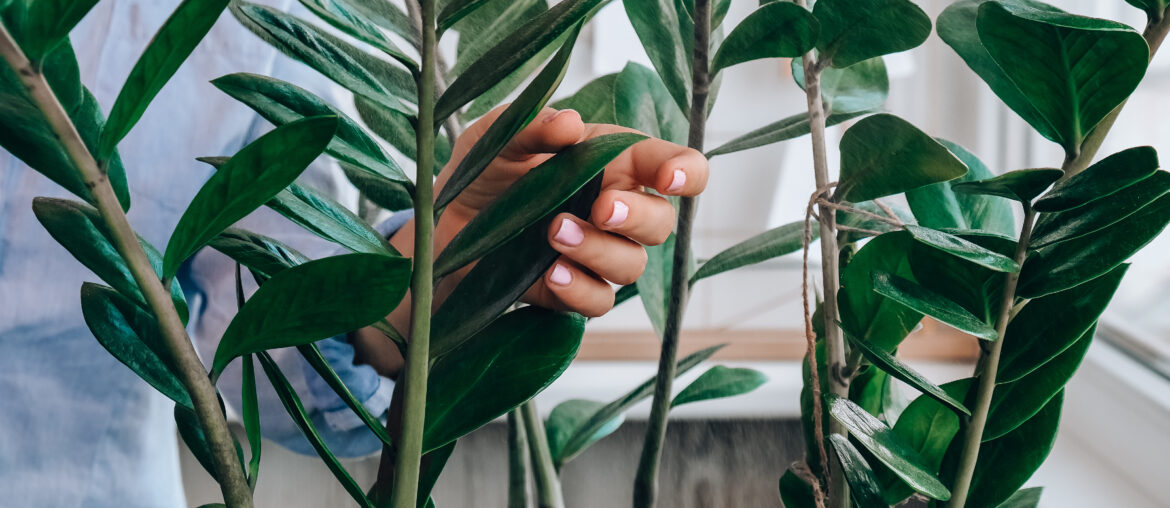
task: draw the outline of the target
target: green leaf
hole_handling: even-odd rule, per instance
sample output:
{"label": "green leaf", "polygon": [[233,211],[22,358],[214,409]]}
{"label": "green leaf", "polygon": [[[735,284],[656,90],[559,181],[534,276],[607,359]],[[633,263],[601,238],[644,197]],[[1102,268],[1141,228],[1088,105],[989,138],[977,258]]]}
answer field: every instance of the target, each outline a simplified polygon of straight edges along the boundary
{"label": "green leaf", "polygon": [[[101,279],[145,310],[150,308],[130,270],[116,248],[113,238],[99,212],[88,205],[64,199],[38,197],[33,199],[33,211],[38,220],[55,240],[64,247],[79,261]],[[172,301],[182,321],[186,323],[188,316],[188,309],[183,292],[177,280],[171,282],[170,290]],[[139,236],[139,242],[156,273],[162,274],[162,258],[157,250]]]}
{"label": "green leaf", "polygon": [[561,313],[530,306],[506,314],[455,350],[436,361],[431,369],[428,383],[424,440],[424,449],[428,451],[441,447],[499,417],[536,395],[560,376],[575,356],[583,334],[585,319],[578,315]]}
{"label": "green leaf", "polygon": [[257,208],[294,181],[300,174],[324,149],[336,130],[338,123],[335,117],[313,117],[288,123],[268,133],[246,146],[222,166],[201,188],[178,222],[169,242],[164,257],[163,279],[168,279],[176,274],[181,263],[219,233]]}
{"label": "green leaf", "polygon": [[[800,113],[746,133],[712,150],[708,151],[705,155],[709,158],[720,155],[746,150],[796,138],[809,134],[810,128],[807,113]],[[832,126],[867,114],[874,113],[874,110],[851,113],[830,114],[826,120],[826,126]]]}
{"label": "green leaf", "polygon": [[677,239],[675,234],[671,233],[661,245],[646,247],[647,261],[642,274],[636,281],[634,285],[637,289],[647,315],[657,336],[661,339],[664,335],[673,278],[673,260]]}
{"label": "green leaf", "polygon": [[850,487],[850,495],[858,506],[864,507],[885,505],[881,497],[881,493],[872,469],[861,454],[846,437],[839,434],[832,434],[828,437],[832,445],[831,447],[838,458],[840,466]]}
{"label": "green leaf", "polygon": [[1034,208],[1041,212],[1055,212],[1077,208],[1096,200],[1111,196],[1124,189],[1130,189],[1131,185],[1145,180],[1156,172],[1159,166],[1158,155],[1152,147],[1144,146],[1131,148],[1111,155],[1090,166],[1085,170],[1057,183],[1048,193],[1034,203]]}
{"label": "green leaf", "polygon": [[892,376],[908,384],[921,392],[925,395],[938,401],[954,411],[970,416],[970,411],[958,400],[901,361],[895,356],[855,337],[852,333],[845,332],[846,337],[851,345],[856,348],[864,357],[878,368]]}
{"label": "green leaf", "polygon": [[[903,226],[898,226],[886,221],[846,209],[838,209],[836,213],[837,225],[861,229],[867,231],[840,231],[838,235],[838,245],[846,245],[859,242],[864,239],[886,233],[901,230]],[[868,201],[860,203],[853,204],[852,208],[875,215],[882,218],[889,218],[885,211],[873,201]],[[914,216],[908,211],[896,206],[886,206],[889,210],[893,212],[896,218],[904,224],[914,223]]]}
{"label": "green leaf", "polygon": [[179,435],[197,461],[214,480],[217,476],[215,462],[210,451],[209,445],[196,415],[192,409],[176,404],[173,411],[177,429]]}
{"label": "green leaf", "polygon": [[443,208],[479,176],[482,172],[498,155],[512,139],[540,113],[559,85],[568,68],[569,59],[581,27],[579,23],[569,33],[568,37],[552,60],[520,95],[495,120],[475,143],[456,167],[436,198],[435,208]]}
{"label": "green leaf", "polygon": [[1036,414],[1051,400],[1058,395],[1077,370],[1089,349],[1094,337],[1096,326],[1094,325],[1071,345],[1059,354],[1022,378],[1009,383],[999,383],[995,388],[987,418],[987,425],[984,429],[982,440],[986,442],[1004,436],[1026,422]]}
{"label": "green leaf", "polygon": [[995,176],[976,156],[958,144],[942,139],[936,139],[960,159],[969,169],[967,174],[955,180],[933,184],[906,191],[905,196],[919,226],[937,229],[979,230],[1011,236],[1016,235],[1011,202],[999,197],[955,192],[953,186],[958,183],[988,179]]}
{"label": "green leaf", "polygon": [[307,188],[293,184],[268,201],[266,205],[307,230],[323,238],[355,252],[377,254],[398,254],[381,235],[359,217],[335,201]]}
{"label": "green leaf", "polygon": [[[419,40],[420,35],[409,17],[397,4],[387,1],[363,0],[302,0],[304,1],[321,2],[324,7],[333,10],[344,9],[368,21],[401,37],[412,44]],[[315,7],[307,4],[311,10]]]}
{"label": "green leaf", "polygon": [[463,73],[467,67],[525,23],[546,11],[548,7],[546,0],[488,0],[452,26],[460,34],[456,50],[456,61],[448,76],[452,77]]}
{"label": "green leaf", "polygon": [[952,186],[954,192],[982,195],[998,196],[1024,203],[1028,203],[1037,196],[1041,194],[1054,182],[1063,176],[1064,172],[1060,169],[1048,168],[1040,168],[1011,171],[988,179],[959,183]]}
{"label": "green leaf", "polygon": [[603,179],[600,174],[563,204],[513,238],[480,259],[444,301],[436,312],[432,324],[430,352],[432,357],[438,357],[452,350],[486,326],[519,300],[544,274],[560,254],[549,245],[547,238],[551,223],[560,213],[569,213],[581,218],[589,217],[592,205],[600,192]]}
{"label": "green leaf", "polygon": [[1052,244],[1035,250],[1028,257],[1021,272],[1017,295],[1028,298],[1033,298],[1075,287],[1104,274],[1118,266],[1152,240],[1162,231],[1170,220],[1170,195],[1165,195],[1113,225],[1095,233],[1075,239]]}
{"label": "green leaf", "polygon": [[408,183],[390,180],[351,165],[342,163],[341,168],[348,181],[358,189],[362,196],[381,208],[394,212],[412,208],[413,204],[412,192]]}
{"label": "green leaf", "polygon": [[768,377],[756,370],[748,368],[733,368],[717,365],[707,370],[672,399],[671,408],[684,404],[706,400],[731,397],[751,392],[768,381]]}
{"label": "green leaf", "polygon": [[917,491],[933,499],[944,500],[950,499],[950,492],[923,461],[922,457],[912,447],[891,431],[891,429],[851,401],[830,394],[828,401],[832,417],[844,425],[855,439],[879,460]]}
{"label": "green leaf", "polygon": [[895,386],[894,378],[881,369],[873,365],[858,365],[857,371],[849,386],[849,398],[854,401],[869,413],[886,422],[896,421],[897,417],[896,412],[901,409],[896,407],[895,396],[900,395],[894,391],[900,389]]}
{"label": "green leaf", "polygon": [[132,128],[144,112],[149,104],[209,31],[228,4],[228,0],[185,0],[180,3],[151,40],[131,71],[111,110],[106,127],[102,132],[95,158],[100,161],[106,160],[118,143]]}
{"label": "green leaf", "polygon": [[907,0],[873,0],[862,3],[851,0],[820,0],[814,5],[813,12],[821,27],[816,46],[823,58],[830,58],[832,66],[842,68],[878,56],[909,50],[922,44],[931,32],[931,20],[918,6]]}
{"label": "green leaf", "polygon": [[420,474],[417,505],[420,508],[434,508],[434,503],[430,496],[458,441],[453,441],[445,446],[423,455],[424,467]]}
{"label": "green leaf", "polygon": [[[558,404],[550,413],[545,426],[551,456],[559,469],[562,464],[573,457],[566,457],[565,448],[569,441],[582,425],[606,406],[603,402],[581,399],[571,399]],[[620,413],[597,430],[589,439],[590,444],[599,441],[615,432],[625,421],[625,415]]]}
{"label": "green leaf", "polygon": [[750,14],[731,31],[714,56],[711,66],[711,73],[715,74],[725,68],[741,63],[757,59],[782,57],[797,58],[810,50],[815,45],[820,25],[810,12],[802,6],[786,2],[777,2],[764,5]]}
{"label": "green leaf", "polygon": [[486,0],[449,0],[444,2],[437,16],[438,30],[441,32],[449,28],[466,16],[484,4]]}
{"label": "green leaf", "polygon": [[29,60],[33,62],[39,62],[63,42],[67,40],[69,33],[96,4],[98,0],[12,0],[3,7],[3,23]]}
{"label": "green leaf", "polygon": [[261,456],[261,434],[258,396],[254,366],[252,355],[245,355],[242,362],[242,377],[241,414],[250,450],[250,457],[248,465],[247,474],[250,486],[254,489],[258,479],[258,473]]}
{"label": "green leaf", "polygon": [[[1008,79],[1017,87],[1030,110],[1027,115],[1020,114],[1041,134],[1062,146],[1069,155],[1078,153],[1083,140],[1103,118],[1128,97],[1142,80],[1149,60],[1149,50],[1144,38],[1130,27],[1116,22],[993,2],[979,6],[976,24],[980,41]],[[1018,111],[1017,106],[1009,102],[1009,106]]]}
{"label": "green leaf", "polygon": [[410,277],[409,259],[372,254],[350,254],[311,261],[276,274],[257,290],[231,321],[220,342],[212,366],[213,378],[227,366],[231,359],[244,354],[310,343],[360,328],[385,318],[398,305],[406,291]]}
{"label": "green leaf", "polygon": [[836,195],[847,201],[858,202],[895,194],[926,185],[955,179],[967,173],[967,167],[945,147],[909,123],[895,116],[882,113],[865,118],[846,131],[840,142],[841,158],[841,176]]}
{"label": "green leaf", "polygon": [[363,403],[356,398],[338,375],[334,369],[321,353],[316,344],[298,344],[297,349],[309,365],[313,368],[338,396],[387,447],[394,447],[393,441],[382,423],[367,410]]}
{"label": "green leaf", "polygon": [[938,249],[972,263],[998,272],[1011,273],[1019,271],[1020,267],[1013,259],[955,235],[933,229],[912,225],[906,225],[905,229],[919,242]]}
{"label": "green leaf", "polygon": [[[362,488],[349,474],[328,448],[314,426],[297,394],[274,360],[265,352],[259,352],[258,357],[262,367],[289,415],[294,421],[333,474],[359,506],[373,508],[373,504],[366,496]],[[249,303],[257,297],[253,296]]]}
{"label": "green leaf", "polygon": [[[910,403],[900,415],[892,430],[908,445],[920,454],[924,463],[932,473],[938,471],[950,444],[960,429],[960,418],[955,412],[928,395],[921,395]],[[882,489],[884,499],[888,505],[898,504],[912,494],[914,490],[889,469],[879,464],[874,464],[874,470]],[[962,379],[943,384],[941,387],[950,397],[961,398],[965,396],[971,385],[971,379]]]}
{"label": "green leaf", "polygon": [[677,12],[675,0],[623,0],[622,2],[628,17],[646,52],[674,101],[684,115],[690,111],[692,47],[693,43],[693,29],[684,31],[683,27],[693,26],[693,22],[683,13]]}
{"label": "green leaf", "polygon": [[650,69],[636,63],[629,62],[618,75],[614,84],[614,94],[611,100],[616,116],[614,123],[637,130],[652,137],[663,139],[678,144],[686,144],[689,131],[689,120],[674,105],[667,89],[659,77]]}
{"label": "green leaf", "polygon": [[325,148],[325,152],[339,160],[384,178],[400,182],[410,182],[402,170],[355,121],[310,92],[294,85],[274,78],[248,73],[235,73],[212,80],[212,84],[234,98],[247,105],[269,121],[278,126],[303,118],[323,115],[338,117],[338,127],[335,136]]}
{"label": "green leaf", "polygon": [[[372,22],[368,15],[344,0],[300,0],[301,4],[305,6],[321,19],[341,31],[384,52],[412,71],[417,71],[418,65],[397,46],[393,41]],[[390,2],[377,2],[380,8],[389,9],[385,4]]]}
{"label": "green leaf", "polygon": [[[417,160],[416,137],[415,125],[418,122],[416,118],[395,110],[389,109],[356,95],[353,101],[363,123],[374,133],[387,142],[406,157],[412,160]],[[451,147],[447,137],[441,134],[436,136],[435,143],[435,164],[433,170],[436,175],[440,172],[451,156]]]}
{"label": "green leaf", "polygon": [[1122,191],[1114,193],[1102,199],[1093,201],[1091,205],[1079,207],[1064,211],[1041,215],[1037,221],[1029,244],[1030,248],[1037,249],[1059,242],[1080,238],[1106,229],[1149,206],[1170,192],[1170,173],[1158,171],[1145,179],[1131,185]]}
{"label": "green leaf", "polygon": [[[1092,327],[1111,299],[1129,265],[1122,265],[1107,274],[1081,286],[1032,300],[1012,319],[1005,333],[1006,340],[1002,349],[997,378],[1000,384],[1016,381],[1031,373],[1070,347]],[[1052,318],[1061,315],[1060,319]]]}
{"label": "green leaf", "polygon": [[[926,244],[915,242],[910,248],[909,261],[914,279],[921,285],[959,305],[984,322],[991,323],[998,317],[1003,285],[1005,278],[1003,274],[969,262]],[[1014,254],[1016,243],[1015,239],[985,234],[965,233],[960,237],[1001,254]]]}
{"label": "green leaf", "polygon": [[786,508],[815,508],[817,507],[812,486],[794,473],[789,469],[781,477],[779,481],[779,488],[781,500]]}
{"label": "green leaf", "polygon": [[448,88],[438,100],[435,107],[435,122],[440,123],[464,105],[485,92],[582,20],[604,0],[565,0],[522,25],[468,66]]}
{"label": "green leaf", "polygon": [[520,178],[490,205],[478,214],[457,234],[435,260],[435,277],[442,277],[481,257],[514,236],[558,206],[602,171],[607,164],[632,145],[644,139],[642,134],[622,133],[596,137],[564,149]]}
{"label": "green leaf", "polygon": [[169,358],[169,353],[156,321],[152,315],[111,288],[87,282],[81,287],[81,307],[86,324],[97,340],[110,354],[161,393],[182,406],[191,408],[192,404],[188,391],[165,358]]}
{"label": "green leaf", "polygon": [[[803,243],[804,222],[795,222],[768,230],[733,246],[717,254],[701,265],[690,279],[691,284],[705,278],[801,250]],[[811,228],[811,241],[815,241],[819,236],[819,228]]]}
{"label": "green leaf", "polygon": [[407,114],[413,114],[411,106],[417,99],[414,81],[408,72],[397,68],[385,61],[372,56],[304,21],[270,8],[244,2],[233,2],[230,7],[233,14],[245,27],[286,55],[311,67],[356,95],[364,97],[385,107]]}
{"label": "green leaf", "polygon": [[921,320],[922,315],[916,311],[874,292],[871,273],[881,271],[909,279],[914,278],[907,254],[915,243],[907,232],[885,233],[874,238],[864,245],[842,270],[841,275],[842,286],[838,295],[842,325],[858,338],[884,351],[893,351],[897,346]]}
{"label": "green leaf", "polygon": [[510,96],[520,85],[524,84],[533,73],[541,68],[542,64],[552,55],[554,51],[563,46],[570,34],[566,32],[545,47],[515,70],[471,102],[461,116],[466,119],[482,117]]}
{"label": "green leaf", "polygon": [[585,85],[574,94],[552,104],[551,107],[559,110],[572,109],[576,111],[581,115],[584,122],[589,123],[618,124],[615,102],[615,87],[619,73],[613,73],[596,78]]}
{"label": "green leaf", "polygon": [[236,228],[229,228],[209,242],[208,246],[213,248],[226,255],[238,263],[265,277],[269,278],[286,269],[306,262],[310,259],[294,249],[274,239],[245,230]]}
{"label": "green leaf", "polygon": [[1038,508],[1043,488],[1044,487],[1033,487],[1019,490],[1006,501],[997,508]]}
{"label": "green leaf", "polygon": [[[553,459],[558,469],[605,435],[602,431],[609,426],[617,426],[614,421],[622,417],[623,413],[635,404],[650,397],[653,393],[656,377],[652,377],[633,390],[589,414],[587,418],[578,418],[566,423],[572,426],[570,430],[557,430],[570,436],[558,445],[559,453],[553,455]],[[716,352],[726,344],[720,344],[693,353],[679,360],[676,364],[676,377],[682,375],[712,356]]]}
{"label": "green leaf", "polygon": [[[889,95],[889,80],[884,60],[879,56],[842,68],[827,67],[821,73],[820,84],[823,103],[825,110],[831,113],[846,113],[869,112],[881,109]],[[795,57],[791,63],[792,76],[797,85],[804,89],[804,70],[802,60]]]}

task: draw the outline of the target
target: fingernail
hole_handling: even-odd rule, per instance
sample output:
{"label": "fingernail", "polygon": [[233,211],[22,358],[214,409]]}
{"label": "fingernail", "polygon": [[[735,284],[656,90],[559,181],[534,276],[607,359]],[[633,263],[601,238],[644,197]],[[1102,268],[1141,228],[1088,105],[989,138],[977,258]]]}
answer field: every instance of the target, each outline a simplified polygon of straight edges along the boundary
{"label": "fingernail", "polygon": [[558,263],[554,267],[549,279],[553,283],[562,286],[568,286],[572,281],[572,276],[570,271],[563,265]]}
{"label": "fingernail", "polygon": [[571,109],[565,109],[557,112],[551,115],[546,116],[543,120],[543,123],[551,123],[557,118],[568,112],[575,111]]}
{"label": "fingernail", "polygon": [[568,246],[577,246],[581,244],[584,238],[584,233],[578,224],[568,219],[562,219],[560,227],[553,240]]}
{"label": "fingernail", "polygon": [[625,222],[628,217],[629,209],[628,205],[621,201],[615,201],[611,215],[605,222],[604,224],[608,226],[618,226]]}
{"label": "fingernail", "polygon": [[670,184],[666,190],[668,192],[677,192],[682,189],[686,182],[686,173],[680,169],[675,169],[673,173],[673,178]]}

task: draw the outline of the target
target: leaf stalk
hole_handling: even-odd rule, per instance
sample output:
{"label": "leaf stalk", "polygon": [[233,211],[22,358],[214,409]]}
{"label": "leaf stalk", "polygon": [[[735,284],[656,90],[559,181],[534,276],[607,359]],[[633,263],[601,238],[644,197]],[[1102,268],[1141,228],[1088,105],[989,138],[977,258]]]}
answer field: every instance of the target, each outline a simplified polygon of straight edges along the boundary
{"label": "leaf stalk", "polygon": [[519,408],[527,435],[537,490],[537,508],[565,508],[564,498],[557,470],[553,462],[544,426],[534,400],[529,400]]}

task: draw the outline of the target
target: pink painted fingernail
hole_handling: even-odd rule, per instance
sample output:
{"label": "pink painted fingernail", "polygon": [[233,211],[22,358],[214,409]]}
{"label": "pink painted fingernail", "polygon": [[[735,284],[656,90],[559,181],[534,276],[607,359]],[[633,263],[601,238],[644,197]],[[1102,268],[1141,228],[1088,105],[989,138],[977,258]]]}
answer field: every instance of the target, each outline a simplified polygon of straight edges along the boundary
{"label": "pink painted fingernail", "polygon": [[574,247],[579,245],[583,242],[584,234],[580,226],[567,218],[562,220],[560,228],[554,237],[554,240],[565,245]]}
{"label": "pink painted fingernail", "polygon": [[628,217],[629,211],[628,205],[621,201],[614,201],[613,210],[610,217],[603,223],[608,226],[618,226],[625,222]]}
{"label": "pink painted fingernail", "polygon": [[575,111],[571,109],[564,109],[557,112],[551,115],[546,116],[543,120],[543,123],[551,123],[557,118],[561,116],[566,113]]}
{"label": "pink painted fingernail", "polygon": [[686,173],[680,169],[674,169],[673,178],[669,186],[666,190],[668,192],[677,192],[682,189],[686,182]]}
{"label": "pink painted fingernail", "polygon": [[572,276],[570,271],[562,264],[558,263],[554,267],[549,279],[553,283],[562,286],[568,286],[572,281]]}

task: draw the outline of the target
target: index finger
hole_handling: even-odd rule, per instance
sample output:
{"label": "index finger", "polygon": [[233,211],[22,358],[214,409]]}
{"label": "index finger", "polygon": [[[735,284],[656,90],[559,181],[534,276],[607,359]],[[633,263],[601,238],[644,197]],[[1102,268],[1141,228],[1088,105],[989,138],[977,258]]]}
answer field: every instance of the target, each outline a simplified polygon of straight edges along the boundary
{"label": "index finger", "polygon": [[[709,174],[708,160],[697,150],[656,138],[649,138],[634,145],[616,158],[607,167],[603,184],[607,188],[619,188],[629,191],[640,186],[651,187],[663,195],[682,196],[696,196],[705,189]],[[632,129],[606,124],[586,124],[586,138],[621,132],[638,132]]]}

